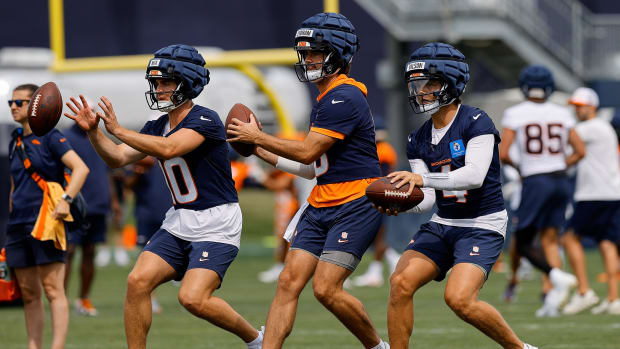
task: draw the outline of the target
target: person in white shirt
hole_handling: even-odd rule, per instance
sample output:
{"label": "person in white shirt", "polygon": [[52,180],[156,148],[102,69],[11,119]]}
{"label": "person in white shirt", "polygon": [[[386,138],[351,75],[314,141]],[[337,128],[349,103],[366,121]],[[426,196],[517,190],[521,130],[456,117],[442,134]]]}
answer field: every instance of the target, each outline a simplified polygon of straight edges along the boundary
{"label": "person in white shirt", "polygon": [[[575,277],[560,270],[561,264],[557,239],[558,231],[565,223],[564,215],[570,198],[570,184],[565,172],[567,168],[577,163],[585,154],[584,146],[574,128],[575,123],[567,108],[561,107],[547,100],[554,89],[554,81],[551,73],[546,67],[535,65],[524,68],[519,77],[519,84],[526,98],[525,101],[507,109],[504,114],[503,121],[502,142],[500,146],[500,159],[505,164],[512,165],[519,170],[523,184],[520,204],[517,213],[518,222],[514,235],[517,252],[548,276],[553,286],[545,298],[545,305],[537,311],[536,316],[558,316],[559,306],[569,294],[570,288],[576,284]],[[532,249],[532,242],[540,231],[541,243],[545,256],[541,256]],[[515,142],[519,155],[519,164],[514,164],[508,150]],[[568,144],[573,148],[572,154],[567,155]]]}
{"label": "person in white shirt", "polygon": [[620,239],[620,167],[617,154],[618,139],[609,122],[597,117],[597,109],[599,105],[599,98],[595,91],[589,88],[581,87],[574,91],[569,103],[573,105],[580,123],[576,127],[577,132],[586,145],[586,157],[577,164],[577,179],[576,183],[574,213],[570,221],[568,230],[562,239],[578,282],[578,289],[563,310],[563,314],[576,314],[598,303],[598,296],[590,289],[587,276],[585,258],[579,237],[588,236],[598,241],[608,279],[607,298],[591,310],[595,314],[607,313],[620,315],[620,300],[618,296],[617,274],[619,258],[615,243]]}

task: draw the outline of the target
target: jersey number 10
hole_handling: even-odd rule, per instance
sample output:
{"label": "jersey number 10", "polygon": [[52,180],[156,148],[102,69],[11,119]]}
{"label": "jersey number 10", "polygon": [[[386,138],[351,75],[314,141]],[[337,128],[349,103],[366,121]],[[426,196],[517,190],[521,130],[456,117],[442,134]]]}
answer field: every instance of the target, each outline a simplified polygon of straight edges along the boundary
{"label": "jersey number 10", "polygon": [[175,203],[185,204],[197,200],[198,194],[196,186],[186,161],[181,156],[163,161],[162,169],[166,176],[167,181]]}

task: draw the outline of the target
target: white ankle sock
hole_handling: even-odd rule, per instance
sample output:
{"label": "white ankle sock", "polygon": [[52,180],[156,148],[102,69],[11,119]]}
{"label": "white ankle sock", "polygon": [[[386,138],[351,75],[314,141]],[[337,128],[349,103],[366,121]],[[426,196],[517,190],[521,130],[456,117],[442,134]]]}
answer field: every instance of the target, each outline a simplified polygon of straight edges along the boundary
{"label": "white ankle sock", "polygon": [[383,349],[388,348],[385,342],[381,340],[380,340],[379,344],[376,346],[370,349]]}

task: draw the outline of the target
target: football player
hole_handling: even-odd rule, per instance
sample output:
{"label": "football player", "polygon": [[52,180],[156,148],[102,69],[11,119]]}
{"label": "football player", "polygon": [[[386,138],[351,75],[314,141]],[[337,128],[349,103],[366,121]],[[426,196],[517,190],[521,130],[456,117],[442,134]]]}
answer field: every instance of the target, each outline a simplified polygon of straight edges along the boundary
{"label": "football player", "polygon": [[[559,229],[564,225],[565,213],[570,197],[571,190],[569,180],[565,172],[567,168],[577,163],[585,154],[584,145],[574,129],[575,122],[567,109],[547,101],[554,88],[554,81],[551,73],[545,66],[533,65],[523,69],[519,77],[519,85],[527,100],[506,110],[503,119],[502,142],[500,148],[500,158],[503,163],[512,165],[519,170],[522,180],[521,201],[516,214],[518,221],[514,234],[516,250],[521,256],[525,257],[536,267],[549,276],[552,286],[545,299],[544,306],[536,312],[536,316],[558,316],[559,306],[568,296],[570,288],[576,284],[576,277],[560,270],[561,262],[557,237]],[[541,235],[541,243],[545,256],[538,255],[531,246],[539,231]],[[517,146],[519,162],[515,164],[508,152],[513,142]],[[573,147],[573,153],[566,156],[568,144]]]}
{"label": "football player", "polygon": [[320,13],[305,20],[295,36],[295,46],[299,59],[295,67],[300,82],[313,82],[320,92],[310,117],[310,131],[303,141],[282,139],[260,132],[253,117],[249,124],[234,119],[227,131],[232,140],[258,144],[256,155],[280,169],[309,178],[317,177],[317,183],[308,199],[308,205],[298,221],[284,268],[279,277],[276,295],[271,305],[266,325],[263,349],[280,348],[292,329],[299,296],[307,282],[313,277],[314,296],[328,309],[368,348],[386,348],[387,344],[381,340],[361,302],[342,289],[344,281],[355,269],[366,250],[374,239],[381,224],[381,217],[365,196],[365,189],[380,173],[372,115],[366,99],[367,90],[364,85],[348,76],[354,54],[358,51],[359,43],[354,27],[345,16],[334,13]]}
{"label": "football player", "polygon": [[[157,51],[146,67],[146,76],[151,90],[145,93],[149,107],[166,113],[156,120],[147,122],[139,133],[120,126],[110,100],[104,96],[98,104],[103,111],[95,114],[80,94],[81,103],[72,97],[72,103],[66,103],[74,114],[64,113],[86,131],[96,150],[108,165],[114,168],[137,162],[149,155],[157,158],[172,196],[173,207],[169,209],[160,229],[150,238],[128,278],[125,306],[125,330],[129,348],[145,348],[147,335],[152,319],[151,293],[159,285],[170,280],[182,280],[178,297],[181,304],[193,314],[240,337],[251,348],[261,348],[262,335],[223,300],[212,295],[220,287],[226,271],[238,253],[242,224],[241,212],[232,178],[224,127],[216,112],[193,103],[192,99],[198,96],[209,80],[209,71],[204,68],[205,61],[195,48],[185,45],[170,45]],[[107,131],[124,143],[116,144],[97,127],[99,119],[103,120]]]}
{"label": "football player", "polygon": [[618,141],[615,133],[609,122],[597,117],[597,109],[599,105],[599,98],[595,91],[584,87],[576,89],[568,102],[574,106],[577,117],[580,121],[574,129],[586,145],[586,157],[577,164],[577,179],[574,197],[575,201],[575,209],[569,225],[569,229],[562,238],[573,269],[578,279],[578,289],[563,310],[563,314],[576,314],[598,303],[598,297],[589,287],[584,254],[580,240],[580,236],[590,236],[598,242],[607,275],[607,298],[591,310],[593,314],[603,313],[620,314],[620,299],[618,299],[617,273],[618,269],[618,253],[615,243],[620,240],[620,166],[617,155]]}
{"label": "football player", "polygon": [[[436,42],[424,45],[413,52],[405,68],[405,77],[409,93],[409,102],[415,113],[427,113],[433,116],[420,127],[409,135],[407,147],[407,154],[412,171],[397,171],[389,175],[398,188],[409,182],[411,194],[414,186],[422,188],[425,199],[410,211],[417,212],[430,210],[436,202],[438,212],[414,234],[392,275],[388,311],[388,332],[391,348],[408,348],[413,326],[413,294],[431,280],[442,281],[451,268],[444,294],[445,302],[459,317],[477,328],[504,348],[521,349],[535,348],[520,340],[494,307],[478,299],[478,295],[503,247],[507,223],[507,215],[501,190],[498,145],[501,139],[491,119],[482,109],[462,104],[460,98],[469,79],[469,68],[462,53],[450,45]],[[385,210],[390,215],[398,212]]]}

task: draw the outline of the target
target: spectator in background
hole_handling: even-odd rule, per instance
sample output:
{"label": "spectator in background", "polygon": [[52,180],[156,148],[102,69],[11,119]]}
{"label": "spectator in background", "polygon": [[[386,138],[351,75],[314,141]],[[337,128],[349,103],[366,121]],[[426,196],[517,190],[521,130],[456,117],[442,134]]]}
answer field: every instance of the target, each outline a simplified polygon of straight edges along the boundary
{"label": "spectator in background", "polygon": [[[43,289],[50,305],[53,338],[51,348],[56,349],[64,348],[69,322],[68,302],[65,294],[64,281],[66,250],[65,240],[66,226],[63,221],[70,215],[70,205],[84,183],[89,172],[88,168],[61,132],[55,129],[41,137],[34,135],[27,121],[27,110],[33,93],[37,90],[38,86],[30,84],[16,86],[9,102],[13,119],[22,126],[13,133],[9,149],[11,189],[10,204],[10,216],[8,221],[6,250],[7,266],[14,268],[22,293],[29,349],[41,349],[45,317],[42,298]],[[59,184],[63,183],[65,166],[72,171],[71,180],[63,194]],[[35,226],[42,234],[33,235]],[[51,214],[45,208],[46,206],[53,207]],[[41,178],[31,175],[30,171],[36,172]],[[42,240],[50,236],[57,241]]]}
{"label": "spectator in background", "polygon": [[96,244],[105,242],[108,215],[111,208],[111,200],[108,170],[107,165],[97,154],[84,131],[75,124],[64,132],[70,143],[74,146],[77,153],[84,161],[91,171],[81,191],[84,198],[88,205],[87,217],[88,227],[69,228],[66,270],[65,275],[65,286],[67,290],[71,274],[71,269],[73,258],[77,249],[81,247],[80,277],[79,296],[74,302],[75,311],[80,315],[95,316],[99,313],[90,300],[90,292],[95,276],[95,268],[94,264]]}
{"label": "spectator in background", "polygon": [[576,314],[598,303],[599,299],[589,285],[587,274],[585,256],[579,239],[584,236],[589,236],[597,241],[602,255],[607,275],[607,298],[591,310],[595,314],[607,313],[620,315],[620,300],[618,296],[617,274],[619,258],[616,243],[620,237],[620,166],[617,153],[618,141],[613,129],[607,121],[597,117],[597,109],[599,105],[599,98],[595,91],[589,88],[583,87],[576,89],[569,101],[573,106],[580,122],[575,129],[586,146],[586,156],[577,164],[577,180],[576,184],[574,213],[570,221],[569,228],[563,238],[566,251],[578,281],[578,289],[563,310],[564,314]]}
{"label": "spectator in background", "polygon": [[[374,259],[370,264],[367,271],[363,274],[354,278],[353,283],[354,286],[365,286],[378,287],[382,285],[384,281],[383,274],[383,259],[385,258],[390,268],[390,275],[394,270],[398,262],[400,255],[391,247],[387,244],[385,230],[386,226],[385,221],[387,216],[382,216],[383,223],[373,244],[374,254]],[[374,115],[375,129],[375,135],[380,166],[381,166],[381,175],[386,176],[390,173],[396,171],[397,161],[397,156],[395,151],[391,144],[387,142],[387,133],[385,120],[382,116]]]}
{"label": "spectator in background", "polygon": [[[134,212],[137,223],[137,244],[142,248],[145,246],[155,232],[159,230],[168,210],[172,207],[172,199],[160,167],[155,164],[156,160],[153,156],[148,156],[129,167],[129,174],[126,179],[125,184],[129,189],[133,190],[135,199],[135,208]],[[162,313],[162,308],[152,293],[151,298],[152,309],[154,313]]]}

